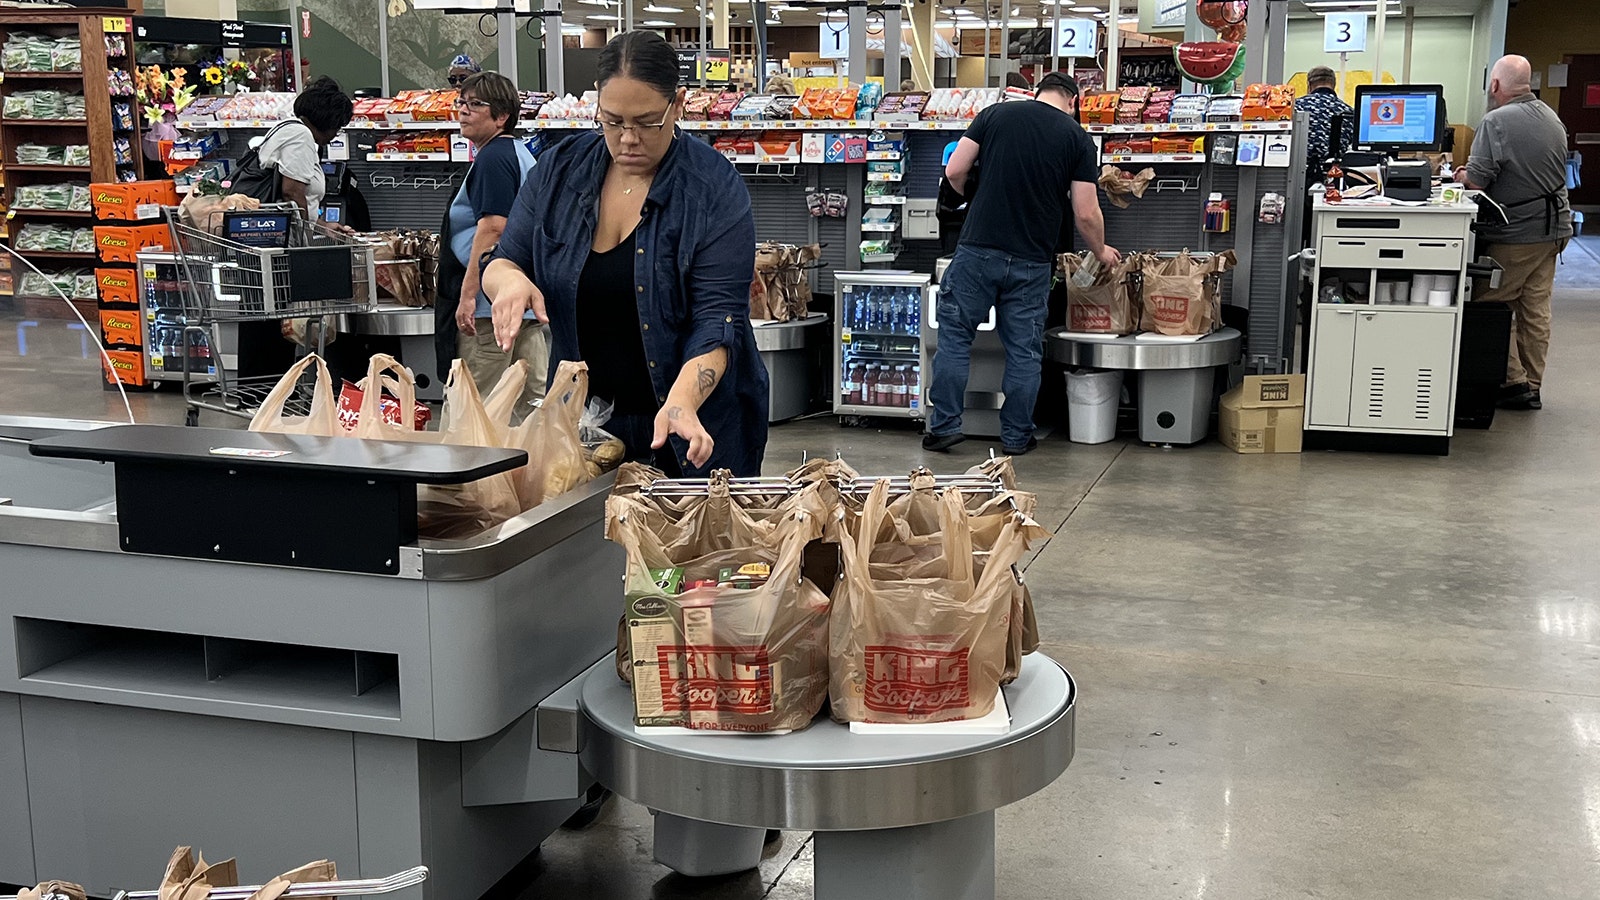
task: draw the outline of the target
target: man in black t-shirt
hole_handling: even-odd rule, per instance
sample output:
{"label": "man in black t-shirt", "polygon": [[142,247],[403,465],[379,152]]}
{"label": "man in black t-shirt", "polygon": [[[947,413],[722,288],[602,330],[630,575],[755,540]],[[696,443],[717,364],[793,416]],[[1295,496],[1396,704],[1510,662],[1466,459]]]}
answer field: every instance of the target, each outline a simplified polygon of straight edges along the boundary
{"label": "man in black t-shirt", "polygon": [[962,442],[961,421],[970,363],[970,349],[977,327],[994,307],[1006,356],[1001,416],[1002,445],[1006,454],[1019,455],[1035,448],[1033,413],[1041,381],[1043,334],[1056,245],[1070,207],[1078,229],[1102,265],[1116,265],[1121,255],[1104,241],[1104,221],[1098,204],[1096,151],[1092,140],[1070,116],[1076,97],[1065,74],[1050,73],[1040,80],[1035,100],[1001,103],[985,109],[974,120],[948,162],[945,175],[956,190],[964,192],[967,176],[979,160],[983,174],[973,195],[955,256],[941,284],[938,309],[939,342],[928,392],[932,408],[923,447],[942,452]]}

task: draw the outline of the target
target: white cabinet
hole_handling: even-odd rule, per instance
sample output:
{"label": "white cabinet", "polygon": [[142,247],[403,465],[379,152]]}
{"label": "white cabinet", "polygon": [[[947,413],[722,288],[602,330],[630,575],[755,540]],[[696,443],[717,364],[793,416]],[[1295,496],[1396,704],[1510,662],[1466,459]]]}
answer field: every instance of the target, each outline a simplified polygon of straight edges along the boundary
{"label": "white cabinet", "polygon": [[1315,326],[1317,336],[1316,371],[1308,400],[1308,425],[1313,427],[1401,432],[1446,432],[1450,425],[1449,381],[1455,362],[1455,317],[1447,313],[1405,309],[1375,309],[1352,306],[1345,308],[1319,307]]}
{"label": "white cabinet", "polygon": [[1330,206],[1318,199],[1314,205],[1317,292],[1310,321],[1310,352],[1307,362],[1307,429],[1448,438],[1453,432],[1453,410],[1462,306],[1469,293],[1464,269],[1472,256],[1474,206],[1422,207]]}

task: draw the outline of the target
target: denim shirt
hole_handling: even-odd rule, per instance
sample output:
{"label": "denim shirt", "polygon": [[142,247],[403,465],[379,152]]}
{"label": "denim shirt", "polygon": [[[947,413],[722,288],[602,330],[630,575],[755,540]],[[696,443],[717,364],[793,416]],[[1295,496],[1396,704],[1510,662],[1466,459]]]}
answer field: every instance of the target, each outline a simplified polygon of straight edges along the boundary
{"label": "denim shirt", "polygon": [[[769,389],[767,372],[757,350],[749,316],[749,289],[754,274],[755,230],[748,190],[732,165],[706,143],[681,136],[674,140],[648,192],[636,232],[635,279],[641,335],[657,400],[662,404],[687,361],[722,346],[728,357],[725,376],[699,409],[699,418],[716,445],[705,467],[693,468],[687,461],[688,443],[675,435],[668,437],[686,477],[700,477],[714,469],[728,468],[737,477],[759,476],[767,438]],[[551,330],[551,374],[561,360],[581,360],[576,326],[578,282],[595,238],[601,185],[611,160],[600,134],[577,136],[546,152],[523,186],[494,255],[515,263],[543,293]]]}

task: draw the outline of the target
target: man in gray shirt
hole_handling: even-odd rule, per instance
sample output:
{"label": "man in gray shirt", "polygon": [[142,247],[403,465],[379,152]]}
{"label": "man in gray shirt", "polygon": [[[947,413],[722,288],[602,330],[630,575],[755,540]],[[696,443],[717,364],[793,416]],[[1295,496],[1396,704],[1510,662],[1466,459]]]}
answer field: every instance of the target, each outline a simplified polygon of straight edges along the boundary
{"label": "man in gray shirt", "polygon": [[1573,233],[1565,181],[1567,134],[1557,114],[1531,92],[1531,64],[1523,56],[1507,55],[1496,62],[1491,72],[1489,88],[1490,109],[1479,126],[1466,167],[1457,171],[1456,180],[1486,193],[1506,210],[1507,222],[1479,225],[1480,251],[1498,261],[1504,268],[1501,286],[1474,299],[1507,303],[1515,315],[1501,407],[1516,409],[1542,409],[1541,387],[1551,330],[1551,294],[1557,258]]}

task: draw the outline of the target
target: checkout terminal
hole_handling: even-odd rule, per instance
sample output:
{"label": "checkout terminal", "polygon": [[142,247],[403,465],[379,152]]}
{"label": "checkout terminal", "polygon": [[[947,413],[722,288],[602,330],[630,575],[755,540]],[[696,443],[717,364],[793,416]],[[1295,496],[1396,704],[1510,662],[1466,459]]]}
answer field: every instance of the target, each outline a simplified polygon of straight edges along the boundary
{"label": "checkout terminal", "polygon": [[1433,180],[1430,162],[1425,158],[1403,159],[1395,157],[1400,152],[1438,150],[1444,139],[1446,116],[1442,85],[1361,85],[1356,88],[1355,99],[1356,128],[1355,144],[1359,149],[1346,154],[1343,163],[1346,172],[1376,169],[1383,195],[1395,200],[1426,202],[1431,198]]}

